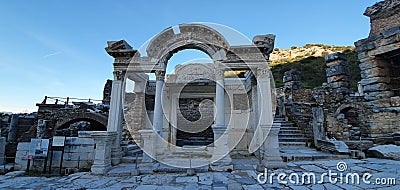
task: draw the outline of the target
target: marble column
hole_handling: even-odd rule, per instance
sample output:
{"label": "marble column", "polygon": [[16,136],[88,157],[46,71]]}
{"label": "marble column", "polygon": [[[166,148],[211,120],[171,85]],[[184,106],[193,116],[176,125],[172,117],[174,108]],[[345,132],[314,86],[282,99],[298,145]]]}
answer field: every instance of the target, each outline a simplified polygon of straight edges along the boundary
{"label": "marble column", "polygon": [[166,71],[156,71],[156,89],[154,109],[153,124],[154,127],[153,128],[155,131],[161,135],[163,123],[163,119],[162,100],[162,92],[164,84],[165,72]]}
{"label": "marble column", "polygon": [[113,132],[117,132],[117,135],[114,142],[113,141],[111,152],[111,161],[112,165],[116,165],[120,163],[120,160],[122,156],[122,150],[120,145],[121,143],[122,136],[122,132],[123,110],[122,101],[123,91],[124,73],[121,71],[114,71],[114,79],[112,83],[112,88],[110,104],[110,108],[109,112],[108,121],[107,131]]}
{"label": "marble column", "polygon": [[93,165],[91,167],[91,172],[96,175],[104,175],[108,172],[111,167],[111,150],[112,144],[115,140],[117,136],[117,132],[115,131],[109,132],[111,131],[92,131],[91,136],[94,140],[96,146]]}
{"label": "marble column", "polygon": [[231,163],[231,158],[229,153],[228,140],[228,128],[225,122],[225,101],[224,96],[225,98],[224,83],[224,70],[220,68],[215,68],[216,90],[215,100],[216,108],[216,114],[215,123],[212,127],[214,134],[214,150],[213,154],[212,161],[216,161],[211,164],[211,168],[215,171],[225,171],[234,169]]}
{"label": "marble column", "polygon": [[270,71],[268,65],[264,66],[260,66],[257,70],[257,82],[258,102],[259,124],[263,132],[263,136],[265,140],[263,144],[260,148],[262,148],[261,152],[263,153],[263,160],[264,166],[271,169],[285,167],[285,165],[280,155],[278,135],[280,128],[280,124],[273,124],[272,96],[270,82]]}
{"label": "marble column", "polygon": [[162,141],[162,137],[163,133],[162,132],[164,116],[163,109],[162,98],[164,83],[165,75],[165,71],[155,71],[156,77],[156,84],[155,101],[154,108],[153,125],[153,129],[155,134],[159,134],[159,136],[154,136],[152,141],[154,141],[153,148],[155,152],[154,158],[157,158],[157,155],[160,154],[165,153],[163,152]]}

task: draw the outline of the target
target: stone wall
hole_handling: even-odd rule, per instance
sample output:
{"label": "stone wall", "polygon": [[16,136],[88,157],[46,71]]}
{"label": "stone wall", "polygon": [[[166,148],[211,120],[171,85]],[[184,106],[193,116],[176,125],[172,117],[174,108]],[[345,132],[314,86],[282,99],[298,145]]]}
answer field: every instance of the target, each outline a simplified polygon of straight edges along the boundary
{"label": "stone wall", "polygon": [[399,115],[400,111],[400,64],[399,66],[400,57],[400,2],[395,0],[388,0],[376,4],[368,8],[364,14],[370,18],[371,22],[371,31],[369,37],[355,42],[356,49],[360,61],[361,79],[360,83],[365,94],[363,103],[372,113],[367,117],[366,126],[370,137],[375,137],[400,131],[400,119]]}
{"label": "stone wall", "polygon": [[[93,140],[90,136],[90,132],[80,131],[79,133],[79,137],[67,137],[65,144],[63,160],[63,169],[71,169],[71,168],[83,171],[88,171],[93,163],[94,155],[94,149],[95,145]],[[22,142],[18,144],[14,170],[26,170],[27,165],[29,148],[30,142]],[[61,155],[61,151],[54,151],[53,155],[52,170],[59,170]],[[31,161],[31,170],[36,171],[42,171],[44,164],[44,160],[38,160]],[[48,165],[49,167],[50,159],[50,151],[49,154]]]}
{"label": "stone wall", "polygon": [[376,4],[370,7],[368,7],[364,13],[364,15],[370,17],[371,27],[370,36],[372,36],[388,30],[392,28],[400,25],[400,2],[397,0],[386,0],[388,1],[383,1]]}
{"label": "stone wall", "polygon": [[285,104],[287,117],[298,126],[309,140],[310,142],[313,138],[313,130],[311,125],[310,124],[312,121],[312,107],[314,106],[314,102],[312,100],[312,91],[309,89],[300,89],[292,92],[292,97],[291,101],[286,102]]}

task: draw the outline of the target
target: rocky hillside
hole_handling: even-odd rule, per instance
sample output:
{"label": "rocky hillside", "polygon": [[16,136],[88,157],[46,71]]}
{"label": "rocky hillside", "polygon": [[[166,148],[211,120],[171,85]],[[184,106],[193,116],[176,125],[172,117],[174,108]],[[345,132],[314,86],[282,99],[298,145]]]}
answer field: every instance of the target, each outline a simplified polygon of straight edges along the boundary
{"label": "rocky hillside", "polygon": [[320,44],[307,44],[302,47],[298,47],[294,46],[289,49],[283,49],[275,48],[270,57],[271,64],[270,64],[272,72],[274,76],[276,87],[283,87],[282,77],[283,79],[283,73],[291,69],[295,69],[299,70],[302,74],[302,82],[304,88],[312,88],[323,85],[322,83],[326,82],[325,71],[325,65],[324,56],[331,53],[338,52],[342,52],[347,55],[351,76],[352,82],[351,87],[355,89],[358,81],[360,80],[360,72],[358,66],[359,62],[353,46],[332,46]]}

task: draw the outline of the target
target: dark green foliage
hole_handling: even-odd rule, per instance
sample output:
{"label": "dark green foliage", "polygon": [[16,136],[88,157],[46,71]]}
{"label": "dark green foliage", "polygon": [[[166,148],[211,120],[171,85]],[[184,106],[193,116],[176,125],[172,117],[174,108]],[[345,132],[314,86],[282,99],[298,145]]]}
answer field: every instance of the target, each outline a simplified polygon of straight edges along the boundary
{"label": "dark green foliage", "polygon": [[[307,57],[297,61],[289,62],[283,64],[279,64],[275,65],[271,68],[274,78],[277,87],[283,87],[283,80],[282,82],[284,72],[285,72],[291,69],[296,69],[301,72],[302,84],[303,88],[308,88],[308,89],[317,87],[322,85],[322,83],[326,82],[326,70],[325,72],[326,67],[324,57],[316,57],[310,56],[312,57]],[[351,77],[351,88],[355,90],[357,89],[357,82],[361,79],[360,75],[360,71],[358,66],[359,62],[357,58],[357,54],[351,50],[345,50],[343,53],[347,56],[348,60]]]}

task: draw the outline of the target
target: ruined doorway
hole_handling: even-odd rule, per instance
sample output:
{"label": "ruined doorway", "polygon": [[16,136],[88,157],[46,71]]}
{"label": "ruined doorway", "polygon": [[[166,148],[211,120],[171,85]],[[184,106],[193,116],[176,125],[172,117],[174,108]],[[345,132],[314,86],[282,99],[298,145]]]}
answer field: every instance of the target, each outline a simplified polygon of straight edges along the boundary
{"label": "ruined doorway", "polygon": [[400,50],[397,50],[397,51],[390,54],[388,56],[390,63],[390,87],[394,94],[394,96],[400,96]]}
{"label": "ruined doorway", "polygon": [[378,61],[382,63],[387,68],[388,74],[386,77],[389,84],[390,91],[392,92],[392,96],[400,96],[400,49],[393,51],[378,56]]}

